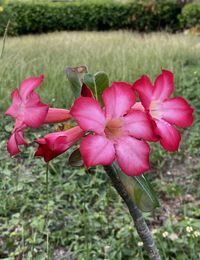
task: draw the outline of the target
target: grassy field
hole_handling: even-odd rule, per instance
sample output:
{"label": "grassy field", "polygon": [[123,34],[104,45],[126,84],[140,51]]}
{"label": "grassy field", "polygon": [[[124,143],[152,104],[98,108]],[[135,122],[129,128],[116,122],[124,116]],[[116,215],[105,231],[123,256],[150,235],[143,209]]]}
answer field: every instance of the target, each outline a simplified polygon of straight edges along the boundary
{"label": "grassy field", "polygon": [[[183,132],[183,138],[179,152],[175,154],[166,153],[155,144],[152,148],[152,171],[147,175],[152,181],[160,199],[161,206],[152,213],[146,214],[146,218],[153,232],[163,259],[196,260],[200,258],[200,232],[199,227],[200,209],[200,190],[199,186],[200,174],[200,137],[199,133],[200,113],[200,37],[181,35],[173,35],[161,33],[151,34],[138,34],[126,32],[64,32],[42,35],[7,39],[3,57],[0,61],[0,111],[4,112],[10,102],[10,93],[12,89],[18,86],[21,80],[30,75],[45,74],[45,81],[39,90],[43,100],[53,106],[70,107],[73,98],[64,71],[66,67],[87,64],[91,72],[103,70],[109,74],[111,80],[133,82],[143,74],[148,74],[153,79],[164,68],[173,71],[175,75],[175,94],[185,97],[195,109],[196,122],[193,126]],[[9,159],[5,147],[12,128],[12,120],[4,118],[2,112],[0,134],[0,196],[1,200],[0,209],[0,259],[48,259],[81,259],[138,260],[147,259],[130,219],[127,210],[111,186],[102,169],[98,168],[95,174],[85,173],[83,169],[79,170],[74,170],[68,167],[66,154],[50,163],[49,198],[47,203],[45,173],[46,167],[42,160],[33,158],[34,150],[32,146],[15,159]],[[34,131],[34,136],[41,136],[52,130],[48,125],[38,131]]]}
{"label": "grassy field", "polygon": [[69,92],[64,69],[70,65],[75,66],[79,64],[87,64],[91,72],[95,72],[99,70],[105,70],[109,75],[111,81],[116,80],[123,80],[132,82],[146,72],[152,79],[160,72],[161,68],[166,68],[175,72],[176,88],[176,93],[186,95],[190,92],[194,93],[193,89],[188,87],[192,78],[194,83],[198,76],[198,65],[200,54],[200,46],[198,47],[199,38],[185,36],[181,35],[155,34],[145,35],[122,32],[115,32],[111,33],[107,32],[102,33],[88,32],[89,33],[82,32],[78,33],[70,32],[62,33],[49,34],[41,36],[32,36],[17,38],[12,38],[7,40],[4,56],[0,62],[1,96],[3,100],[0,105],[4,108],[9,104],[9,100],[10,90],[19,85],[20,81],[25,77],[32,75],[37,75],[44,73],[46,78],[43,87],[39,90],[46,102],[53,102],[58,106],[70,105],[72,101],[68,98]]}

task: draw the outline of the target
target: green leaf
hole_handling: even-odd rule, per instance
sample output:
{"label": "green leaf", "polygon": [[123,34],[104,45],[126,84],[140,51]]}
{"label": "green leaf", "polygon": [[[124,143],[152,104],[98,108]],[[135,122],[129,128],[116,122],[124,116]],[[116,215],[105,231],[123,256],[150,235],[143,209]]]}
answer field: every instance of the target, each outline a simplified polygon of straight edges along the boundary
{"label": "green leaf", "polygon": [[83,82],[90,88],[94,95],[97,100],[101,102],[101,104],[103,104],[102,95],[103,91],[109,86],[109,80],[108,76],[105,72],[101,71],[99,72],[98,72],[94,75],[90,73],[85,74],[84,77]]}
{"label": "green leaf", "polygon": [[109,87],[109,78],[107,74],[105,72],[101,71],[99,73],[98,71],[95,75],[94,74],[95,80],[97,91],[98,100],[103,104],[102,95],[103,91],[107,88]]}
{"label": "green leaf", "polygon": [[67,77],[70,82],[71,86],[72,93],[73,93],[75,98],[78,98],[80,96],[83,80],[85,74],[88,71],[87,66],[83,65],[82,66],[76,67],[67,67],[66,70]]}
{"label": "green leaf", "polygon": [[148,212],[159,206],[159,202],[155,193],[150,183],[145,177],[144,175],[138,176],[128,176],[120,170],[120,169],[117,163],[114,163],[113,165],[115,172],[119,177],[130,196],[131,198],[135,203],[141,211]]}
{"label": "green leaf", "polygon": [[80,151],[81,150],[77,149],[73,151],[68,160],[69,165],[73,167],[82,167],[83,165],[83,161],[81,156]]}

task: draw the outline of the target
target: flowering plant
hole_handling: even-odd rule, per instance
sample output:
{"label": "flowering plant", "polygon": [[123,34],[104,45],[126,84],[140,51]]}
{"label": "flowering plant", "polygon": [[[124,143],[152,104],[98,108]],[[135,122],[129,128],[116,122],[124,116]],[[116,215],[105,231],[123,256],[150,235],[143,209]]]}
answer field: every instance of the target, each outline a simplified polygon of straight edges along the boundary
{"label": "flowering plant", "polygon": [[[172,72],[165,70],[157,77],[154,83],[145,75],[132,84],[124,82],[113,82],[110,86],[107,74],[103,72],[99,72],[94,75],[88,73],[85,66],[74,68],[67,68],[67,75],[72,87],[73,94],[76,98],[70,110],[57,108],[51,108],[46,104],[42,103],[39,96],[34,90],[42,83],[44,76],[26,78],[21,84],[19,89],[15,89],[11,94],[12,104],[5,113],[16,120],[13,131],[7,145],[7,149],[12,157],[20,152],[20,145],[28,145],[23,132],[28,128],[37,128],[44,124],[49,124],[63,122],[70,119],[73,125],[67,130],[50,133],[35,141],[38,145],[35,156],[43,157],[46,162],[48,162],[66,151],[73,145],[78,143],[79,147],[70,157],[71,161],[75,159],[81,161],[86,168],[99,165],[103,165],[117,190],[126,203],[133,218],[137,222],[138,213],[134,215],[138,208],[133,208],[132,202],[145,211],[154,208],[157,204],[157,200],[148,181],[142,174],[150,169],[150,147],[148,142],[159,142],[164,149],[173,152],[178,151],[181,135],[176,126],[185,128],[190,126],[193,122],[193,110],[187,102],[181,97],[170,97],[174,89],[174,81]],[[143,240],[145,248],[154,252],[154,257],[159,256],[153,244],[145,240],[145,230],[148,231],[146,224],[142,222],[143,231],[135,224],[139,234]],[[147,200],[152,202],[150,208],[143,205],[141,200],[135,199],[142,196],[146,196]]]}

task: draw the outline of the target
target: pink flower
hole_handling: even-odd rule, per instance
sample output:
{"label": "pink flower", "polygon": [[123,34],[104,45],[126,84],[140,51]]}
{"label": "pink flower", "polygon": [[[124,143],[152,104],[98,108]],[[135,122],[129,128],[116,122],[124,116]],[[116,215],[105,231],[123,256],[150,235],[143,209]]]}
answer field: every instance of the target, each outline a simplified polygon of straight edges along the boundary
{"label": "pink flower", "polygon": [[38,77],[31,77],[22,81],[19,89],[15,89],[11,94],[12,100],[12,105],[8,109],[5,114],[12,117],[16,119],[16,121],[14,129],[10,139],[9,140],[7,146],[8,152],[12,155],[17,155],[20,151],[18,147],[19,145],[23,145],[27,144],[24,138],[24,134],[23,133],[24,129],[28,127],[35,128],[39,127],[44,121],[46,117],[48,110],[48,105],[44,104],[40,101],[39,95],[33,91],[42,83],[44,76],[42,75]]}
{"label": "pink flower", "polygon": [[33,91],[43,82],[44,76],[42,75],[38,77],[30,77],[24,80],[21,84],[19,89],[15,89],[11,94],[12,100],[12,105],[8,109],[5,114],[12,117],[16,120],[14,129],[10,138],[8,142],[7,147],[8,152],[12,155],[16,155],[20,152],[19,147],[21,145],[28,145],[24,137],[24,130],[29,127],[30,128],[36,128],[40,127],[44,123],[53,123],[65,121],[71,117],[68,110],[62,109],[50,108],[45,104],[41,102],[38,94]]}
{"label": "pink flower", "polygon": [[25,124],[27,126],[32,128],[36,128],[38,127],[43,123],[48,111],[48,105],[41,103],[39,96],[39,95],[34,92],[34,91],[42,82],[44,78],[44,76],[42,75],[38,77],[31,77],[22,81],[22,82],[19,89],[15,89],[12,93],[11,95],[13,103],[12,104],[8,109],[5,114],[10,116],[16,119],[17,122],[21,122]]}
{"label": "pink flower", "polygon": [[144,140],[154,141],[155,139],[151,122],[147,114],[138,110],[131,110],[131,108],[135,102],[135,95],[129,84],[121,82],[116,82],[104,91],[102,96],[105,106],[105,110],[102,110],[100,104],[94,99],[90,97],[81,97],[76,100],[71,110],[71,114],[77,122],[80,127],[85,131],[90,131],[94,134],[85,137],[80,145],[80,150],[85,166],[88,167],[98,165],[109,165],[113,163],[116,158],[122,170],[128,175],[139,175],[148,170],[149,168],[149,155],[150,149],[148,145]]}
{"label": "pink flower", "polygon": [[84,131],[78,126],[75,127],[70,129],[66,131],[57,132],[48,134],[42,138],[35,141],[39,144],[39,146],[35,154],[35,156],[40,156],[45,158],[43,159],[47,162],[51,160],[59,155],[63,153],[79,140],[84,134]]}
{"label": "pink flower", "polygon": [[169,98],[173,92],[174,88],[174,84],[173,75],[170,71],[163,70],[161,74],[156,78],[154,85],[152,85],[149,78],[145,75],[143,76],[133,84],[133,89],[137,91],[141,100],[143,106],[149,113],[151,117],[154,121],[156,125],[155,133],[160,136],[160,142],[163,147],[167,150],[173,152],[178,150],[179,144],[181,139],[181,135],[179,131],[174,125],[181,127],[187,127],[193,124],[193,119],[193,115],[192,117],[193,110],[185,100],[181,97]]}

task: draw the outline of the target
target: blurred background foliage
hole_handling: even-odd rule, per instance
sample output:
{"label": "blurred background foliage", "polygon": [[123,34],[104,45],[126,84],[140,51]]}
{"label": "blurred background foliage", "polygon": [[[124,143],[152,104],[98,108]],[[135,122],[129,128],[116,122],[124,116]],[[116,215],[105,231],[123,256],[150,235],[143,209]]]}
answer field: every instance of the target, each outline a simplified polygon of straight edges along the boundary
{"label": "blurred background foliage", "polygon": [[11,20],[8,32],[9,35],[19,35],[31,33],[42,33],[55,31],[72,30],[115,30],[124,29],[149,32],[154,31],[166,30],[172,32],[179,31],[185,28],[191,28],[199,25],[200,21],[199,17],[200,3],[199,1],[184,1],[168,0],[164,1],[160,0],[123,1],[111,0],[104,0],[60,1],[39,1],[24,0],[11,1],[7,0],[2,4],[3,10],[0,11],[0,34],[2,35],[5,29],[6,23]]}

